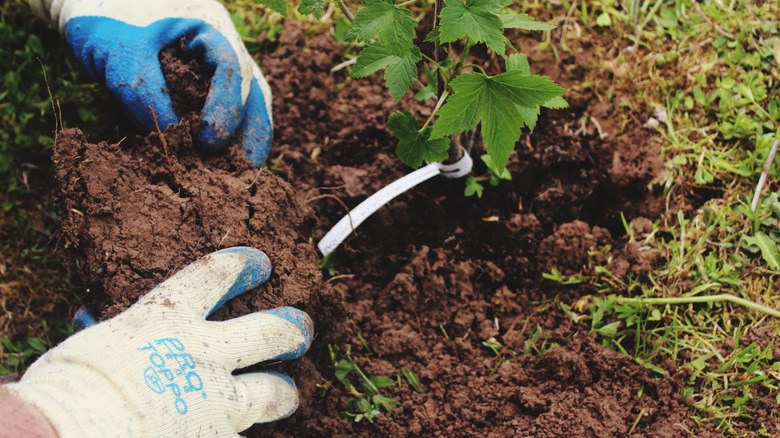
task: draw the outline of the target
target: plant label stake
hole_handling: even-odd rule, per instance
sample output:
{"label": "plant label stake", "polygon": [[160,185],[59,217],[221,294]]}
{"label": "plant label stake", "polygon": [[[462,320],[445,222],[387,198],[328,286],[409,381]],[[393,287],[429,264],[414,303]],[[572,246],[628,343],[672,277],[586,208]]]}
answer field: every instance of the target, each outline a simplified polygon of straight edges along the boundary
{"label": "plant label stake", "polygon": [[473,162],[469,154],[464,153],[460,160],[451,164],[445,164],[438,162],[429,164],[393,182],[372,195],[343,217],[323,238],[318,244],[318,248],[322,255],[326,256],[336,249],[340,243],[366,219],[384,205],[399,195],[413,187],[437,175],[441,175],[447,178],[460,178],[468,174],[471,170]]}

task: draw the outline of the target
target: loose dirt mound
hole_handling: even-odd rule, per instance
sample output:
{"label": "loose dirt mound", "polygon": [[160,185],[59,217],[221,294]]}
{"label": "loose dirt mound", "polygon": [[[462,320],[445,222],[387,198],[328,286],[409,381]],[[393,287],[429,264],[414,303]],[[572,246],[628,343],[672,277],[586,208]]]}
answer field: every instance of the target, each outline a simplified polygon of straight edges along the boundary
{"label": "loose dirt mound", "polygon": [[[659,255],[624,246],[621,212],[629,219],[658,216],[659,198],[645,189],[658,170],[652,159],[658,152],[632,138],[612,138],[580,120],[607,118],[605,110],[589,105],[594,96],[573,95],[569,110],[543,113],[536,134],[524,136],[509,165],[514,180],[486,190],[482,199],[464,198],[461,181],[434,180],[400,197],[373,217],[335,254],[334,269],[340,274],[323,287],[310,237],[319,238],[351,207],[409,170],[392,157],[395,144],[383,124],[395,107],[379,79],[348,81],[345,72],[331,73],[330,68],[341,60],[341,48],[326,34],[307,42],[297,25],[287,22],[278,49],[262,63],[274,93],[275,144],[268,164],[277,175],[250,169],[236,148],[226,157],[209,157],[193,151],[190,131],[198,126],[189,121],[167,130],[165,147],[157,134],[130,138],[118,145],[86,143],[76,131],[61,135],[57,147],[59,193],[56,202],[64,225],[60,241],[78,278],[89,287],[88,299],[111,315],[193,258],[223,246],[250,245],[267,251],[276,269],[270,285],[230,305],[220,318],[281,304],[295,304],[314,314],[318,334],[307,361],[297,361],[290,370],[301,388],[301,409],[288,420],[252,428],[247,436],[583,436],[682,436],[687,407],[679,396],[683,375],[659,376],[625,357],[600,346],[587,328],[555,315],[553,299],[572,304],[580,296],[595,292],[585,285],[566,288],[541,279],[553,266],[565,273],[575,273],[588,263],[588,252],[610,243],[624,273],[658,263]],[[418,374],[426,392],[418,394],[407,385],[388,387],[386,393],[402,402],[393,414],[353,425],[343,418],[349,396],[335,379],[327,344],[348,344],[367,373],[392,377],[404,366]],[[408,98],[403,102],[424,117],[429,110]],[[497,345],[504,364],[484,342]],[[531,68],[556,71],[546,64]]]}

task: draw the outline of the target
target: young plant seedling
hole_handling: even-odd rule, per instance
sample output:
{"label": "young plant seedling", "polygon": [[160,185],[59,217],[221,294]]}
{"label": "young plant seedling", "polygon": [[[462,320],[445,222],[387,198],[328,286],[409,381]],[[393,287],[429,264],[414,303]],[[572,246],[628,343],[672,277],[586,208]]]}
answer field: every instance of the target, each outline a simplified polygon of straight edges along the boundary
{"label": "young plant seedling", "polygon": [[[506,29],[551,30],[554,26],[538,22],[526,14],[520,14],[510,9],[511,0],[437,0],[434,27],[419,46],[413,41],[421,24],[405,6],[415,2],[397,3],[393,0],[363,0],[363,7],[354,14],[339,0],[339,6],[352,23],[345,36],[346,40],[367,43],[356,59],[351,75],[356,78],[368,76],[384,69],[384,81],[397,104],[416,82],[418,99],[436,98],[436,104],[423,124],[408,110],[394,112],[388,119],[388,128],[399,141],[396,152],[401,161],[413,168],[419,168],[424,161],[435,162],[458,156],[454,150],[461,142],[449,140],[480,126],[482,138],[495,169],[504,169],[524,126],[533,131],[541,106],[559,109],[568,105],[560,96],[566,91],[548,78],[531,74],[526,57],[520,54],[505,34]],[[487,74],[482,66],[466,63],[471,49],[481,43],[505,60],[505,71],[493,76]],[[303,0],[297,9],[301,13],[322,16],[324,0]],[[418,81],[418,66],[422,61],[427,84]],[[449,56],[450,48],[460,47],[458,55]]]}
{"label": "young plant seedling", "polygon": [[[419,171],[393,183],[368,199],[336,225],[317,246],[326,257],[366,218],[391,199],[419,183],[439,174],[451,177],[464,177],[471,171],[471,159],[461,145],[460,135],[479,129],[487,153],[483,160],[488,168],[488,174],[480,177],[469,177],[466,183],[466,195],[482,195],[481,181],[489,180],[495,186],[502,179],[511,179],[506,166],[524,127],[533,131],[542,107],[562,108],[568,105],[561,96],[566,90],[546,77],[531,74],[528,60],[505,35],[506,29],[552,30],[555,26],[538,22],[529,16],[509,9],[511,0],[436,0],[433,27],[419,46],[414,42],[426,10],[417,19],[407,6],[416,2],[410,1],[398,4],[395,0],[362,0],[363,7],[353,14],[342,0],[338,0],[339,8],[352,24],[343,36],[346,40],[366,44],[355,60],[351,76],[357,78],[369,76],[383,69],[386,85],[395,102],[399,102],[415,84],[419,90],[414,97],[420,100],[435,99],[435,105],[422,125],[417,116],[408,110],[397,111],[388,116],[387,127],[397,141],[396,154],[401,161]],[[490,76],[481,65],[468,63],[470,51],[480,43],[504,60],[504,72]],[[301,0],[297,12],[322,17],[325,0]],[[286,6],[283,0],[259,0],[285,16]],[[445,163],[441,166],[418,169],[425,163]],[[420,62],[424,73],[425,84],[418,79]]]}

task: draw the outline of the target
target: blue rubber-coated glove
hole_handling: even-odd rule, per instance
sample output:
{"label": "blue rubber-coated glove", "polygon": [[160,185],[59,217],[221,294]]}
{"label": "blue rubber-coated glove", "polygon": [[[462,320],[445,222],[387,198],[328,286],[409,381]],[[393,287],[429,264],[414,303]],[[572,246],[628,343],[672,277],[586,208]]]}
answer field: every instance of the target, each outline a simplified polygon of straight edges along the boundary
{"label": "blue rubber-coated glove", "polygon": [[253,424],[277,420],[291,414],[298,406],[297,388],[289,377],[267,370],[234,375],[232,371],[261,362],[292,359],[302,356],[310,345],[313,333],[312,323],[307,314],[292,307],[287,307],[251,314],[223,322],[209,321],[205,318],[229,299],[264,282],[271,273],[270,261],[262,252],[249,248],[237,247],[216,252],[191,264],[157,287],[124,312],[109,320],[89,327],[75,334],[37,360],[18,383],[0,386],[0,392],[7,392],[35,406],[50,422],[60,437],[191,437],[222,436],[235,437]]}
{"label": "blue rubber-coated glove", "polygon": [[249,54],[239,36],[226,9],[215,0],[30,0],[33,10],[59,27],[73,51],[93,78],[104,82],[142,128],[151,131],[155,129],[155,115],[162,130],[177,121],[158,59],[159,51],[183,40],[187,54],[204,62],[215,69],[210,90],[201,115],[205,125],[197,138],[202,147],[213,151],[223,147],[233,134],[242,134],[246,157],[257,166],[262,166],[268,153],[272,132],[270,89],[259,68]]}

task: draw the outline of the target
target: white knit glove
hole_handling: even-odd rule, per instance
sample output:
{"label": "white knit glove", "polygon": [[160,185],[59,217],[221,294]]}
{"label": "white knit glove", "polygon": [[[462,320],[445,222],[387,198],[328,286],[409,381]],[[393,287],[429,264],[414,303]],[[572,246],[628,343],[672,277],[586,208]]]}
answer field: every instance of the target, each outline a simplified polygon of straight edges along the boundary
{"label": "white knit glove", "polygon": [[307,314],[291,307],[259,312],[223,322],[206,321],[205,317],[229,299],[264,282],[270,274],[271,265],[264,253],[250,248],[237,247],[217,252],[196,261],[157,287],[120,315],[77,333],[44,355],[30,367],[19,383],[5,385],[0,388],[36,407],[50,422],[61,438],[124,437],[235,437],[254,423],[268,422],[289,416],[298,406],[297,388],[289,377],[268,371],[232,375],[233,370],[265,361],[297,358],[304,354],[312,341],[312,324]]}
{"label": "white knit glove", "polygon": [[159,51],[170,46],[184,44],[187,54],[200,59],[215,69],[202,115],[205,125],[197,137],[200,145],[209,150],[218,150],[236,133],[242,134],[245,156],[258,166],[262,165],[269,151],[272,133],[271,106],[271,91],[259,68],[248,53],[226,9],[217,0],[30,0],[31,7],[38,15],[58,26],[75,54],[92,77],[104,83],[141,127],[149,131],[155,130],[155,117],[162,129],[179,120],[173,110],[158,58]]}

